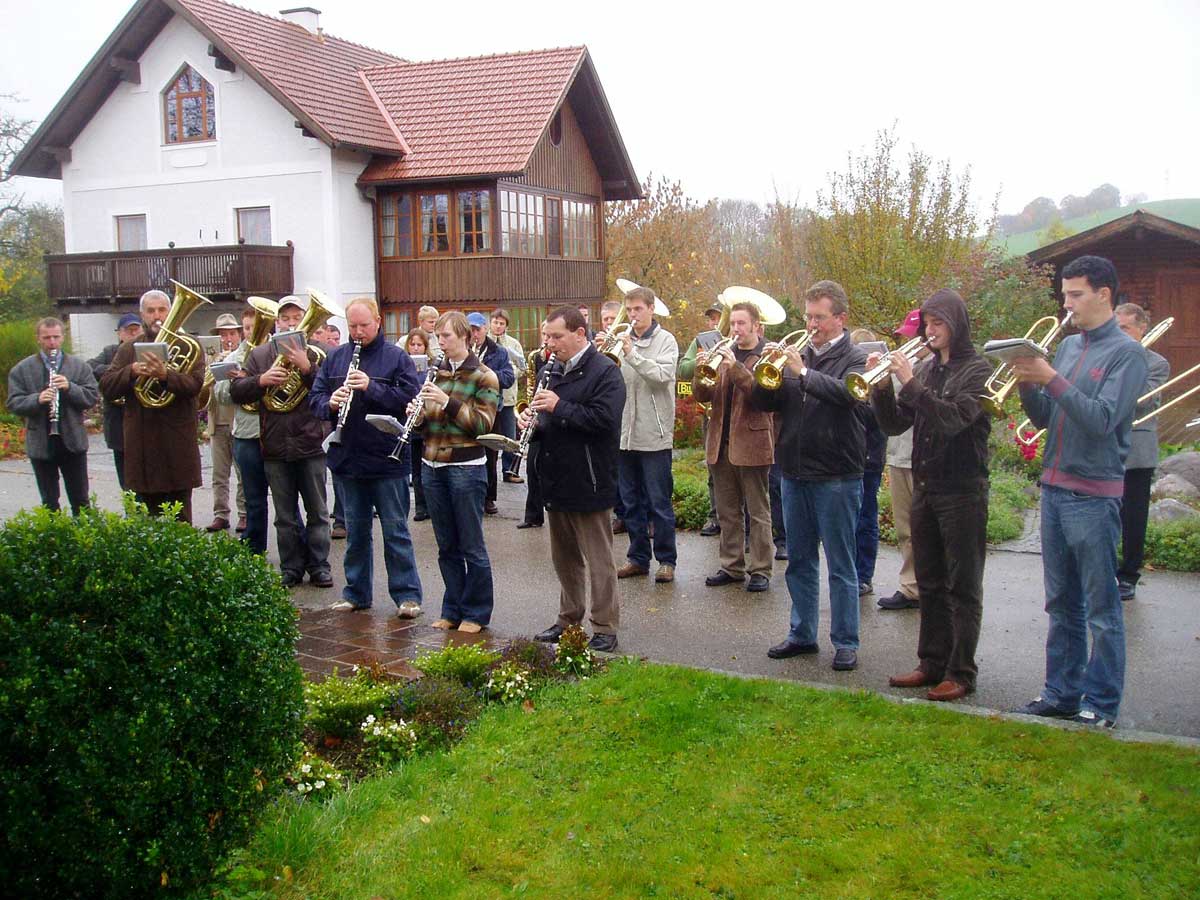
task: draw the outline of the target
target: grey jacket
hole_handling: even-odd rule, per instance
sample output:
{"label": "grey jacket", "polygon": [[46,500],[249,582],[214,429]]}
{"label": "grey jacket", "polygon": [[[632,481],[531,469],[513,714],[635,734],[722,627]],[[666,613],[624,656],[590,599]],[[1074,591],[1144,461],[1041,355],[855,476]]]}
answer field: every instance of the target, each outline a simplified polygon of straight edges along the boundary
{"label": "grey jacket", "polygon": [[[1158,457],[1157,418],[1153,418],[1141,425],[1134,427],[1131,433],[1129,454],[1126,460],[1126,469],[1153,469],[1157,467]],[[1148,393],[1166,382],[1170,374],[1170,367],[1168,361],[1158,353],[1147,349],[1146,354],[1147,359],[1148,375],[1142,394]],[[1135,420],[1152,412],[1162,404],[1162,395],[1160,394],[1145,403],[1137,406],[1134,416]]]}
{"label": "grey jacket", "polygon": [[493,334],[493,340],[507,351],[516,377],[512,385],[502,390],[502,406],[511,408],[516,406],[520,380],[526,369],[526,357],[522,346],[516,338],[507,333],[498,339]]}
{"label": "grey jacket", "polygon": [[1120,331],[1113,317],[1095,329],[1066,337],[1061,342],[1052,364],[1058,374],[1045,386],[1021,385],[1021,402],[1035,427],[1047,429],[1043,454],[1042,484],[1093,496],[1119,498],[1123,495],[1125,462],[1129,452],[1131,426],[1137,399],[1143,392],[1147,374],[1146,349]]}
{"label": "grey jacket", "polygon": [[621,372],[626,388],[626,398],[622,416],[620,450],[657,451],[672,448],[675,417],[676,374],[679,352],[676,338],[656,321],[642,338],[632,336],[633,349],[622,361]]}
{"label": "grey jacket", "polygon": [[[26,419],[26,453],[32,459],[49,459],[49,406],[39,403],[38,396],[49,382],[48,371],[39,354],[35,354],[20,361],[9,373],[7,406],[11,412]],[[59,413],[59,427],[64,447],[71,453],[87,452],[88,438],[82,413],[96,404],[99,398],[98,385],[89,365],[79,358],[63,353],[59,372],[68,379],[69,387],[60,394]]]}

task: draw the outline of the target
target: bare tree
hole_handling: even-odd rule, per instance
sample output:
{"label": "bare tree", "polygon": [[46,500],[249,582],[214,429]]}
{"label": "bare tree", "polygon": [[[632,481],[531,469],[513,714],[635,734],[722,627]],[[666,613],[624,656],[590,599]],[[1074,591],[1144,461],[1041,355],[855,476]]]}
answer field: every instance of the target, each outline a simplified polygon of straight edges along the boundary
{"label": "bare tree", "polygon": [[[23,201],[23,196],[15,191],[11,181],[15,177],[11,171],[11,166],[17,154],[24,146],[33,131],[34,122],[20,118],[8,112],[0,110],[0,222],[19,210]],[[10,94],[0,94],[0,104],[19,102],[19,98]]]}

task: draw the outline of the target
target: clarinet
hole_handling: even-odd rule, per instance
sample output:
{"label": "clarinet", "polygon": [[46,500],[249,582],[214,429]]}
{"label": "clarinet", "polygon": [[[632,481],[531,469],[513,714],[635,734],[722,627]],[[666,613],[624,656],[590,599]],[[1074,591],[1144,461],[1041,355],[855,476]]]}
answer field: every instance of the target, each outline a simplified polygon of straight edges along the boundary
{"label": "clarinet", "polygon": [[[49,436],[60,435],[60,393],[58,389],[54,389],[49,406]],[[52,383],[61,365],[60,350],[53,350],[48,352],[49,381]]]}
{"label": "clarinet", "polygon": [[[405,422],[397,444],[389,458],[400,460],[402,450],[410,441],[418,418],[423,411],[424,406],[422,402],[410,413]],[[430,354],[429,364],[423,384],[427,384],[433,381],[437,375],[437,367],[441,360],[440,354],[436,361]]]}
{"label": "clarinet", "polygon": [[[528,456],[530,442],[539,416],[530,409],[531,417],[527,425],[522,431],[512,468],[504,474],[519,476],[522,463]],[[551,374],[557,371],[559,364],[556,358],[552,358],[544,365],[534,392],[530,396],[530,404],[537,391],[546,388]]]}
{"label": "clarinet", "polygon": [[[342,430],[347,420],[355,392],[351,391],[345,403],[340,407],[335,428],[326,438],[322,447],[327,453],[330,446],[342,444]],[[362,343],[356,341],[347,371],[346,376],[359,369]]]}

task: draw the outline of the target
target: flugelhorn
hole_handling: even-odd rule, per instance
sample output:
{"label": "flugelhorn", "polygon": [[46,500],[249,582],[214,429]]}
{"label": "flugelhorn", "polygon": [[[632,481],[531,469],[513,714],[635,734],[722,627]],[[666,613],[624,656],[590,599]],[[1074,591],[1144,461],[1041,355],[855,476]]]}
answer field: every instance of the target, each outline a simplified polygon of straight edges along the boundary
{"label": "flugelhorn", "polygon": [[[172,280],[175,287],[175,296],[167,316],[160,326],[156,341],[168,344],[169,350],[165,362],[168,369],[183,373],[190,371],[197,361],[203,360],[203,351],[198,341],[183,331],[183,323],[201,306],[213,303],[209,299],[176,281]],[[167,390],[165,381],[143,375],[135,381],[134,392],[140,404],[148,408],[165,408],[175,400],[176,394]]]}
{"label": "flugelhorn", "polygon": [[632,326],[627,320],[627,312],[623,304],[614,320],[607,330],[607,335],[601,343],[598,351],[619,367],[622,362],[623,353],[621,347],[623,337],[632,331]]}
{"label": "flugelhorn", "polygon": [[782,386],[784,368],[787,363],[787,349],[794,349],[801,353],[812,340],[812,332],[801,328],[790,333],[777,343],[774,349],[764,353],[755,366],[753,374],[758,385],[767,390],[777,390]]}
{"label": "flugelhorn", "polygon": [[[288,378],[283,384],[267,388],[264,392],[262,402],[267,409],[276,413],[285,413],[293,411],[303,402],[309,392],[299,371],[293,366],[285,355],[280,352],[275,362],[289,369]],[[313,365],[320,367],[327,355],[325,349],[311,344],[312,335],[331,317],[344,317],[344,310],[317,291],[309,289],[310,304],[296,330],[304,334],[308,352],[314,357]]]}
{"label": "flugelhorn", "polygon": [[[1011,367],[1005,364],[999,364],[985,385],[985,392],[980,398],[980,406],[994,418],[1004,418],[1006,414],[1003,408],[1005,402],[1017,384],[1017,378]],[[1043,337],[1035,343],[1043,350],[1048,350],[1067,326],[1073,315],[1073,311],[1068,311],[1061,321],[1055,316],[1045,316],[1034,322],[1024,335],[1025,340],[1033,340],[1034,335],[1041,330],[1045,330]]]}
{"label": "flugelhorn", "polygon": [[890,361],[893,356],[907,357],[914,365],[920,354],[929,344],[928,338],[914,337],[903,345],[884,355],[873,368],[863,373],[850,373],[845,380],[849,391],[856,400],[865,401],[869,398],[872,388],[890,376]]}

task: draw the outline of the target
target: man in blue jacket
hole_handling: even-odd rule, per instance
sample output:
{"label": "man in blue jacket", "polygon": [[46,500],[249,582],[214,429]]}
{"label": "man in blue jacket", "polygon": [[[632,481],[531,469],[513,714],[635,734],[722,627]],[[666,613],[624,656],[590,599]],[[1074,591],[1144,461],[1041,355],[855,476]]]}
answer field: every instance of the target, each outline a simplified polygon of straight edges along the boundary
{"label": "man in blue jacket", "polygon": [[[1035,426],[1047,429],[1043,453],[1041,527],[1046,609],[1050,619],[1046,650],[1046,677],[1043,693],[1018,711],[1031,715],[1070,719],[1111,729],[1117,717],[1123,690],[1125,651],[1123,615],[1118,591],[1116,549],[1121,530],[1120,509],[1134,407],[1148,375],[1145,350],[1121,332],[1113,315],[1119,280],[1113,264],[1103,257],[1083,256],[1069,263],[1062,271],[1064,305],[1080,332],[1061,341],[1052,366],[1039,356],[1014,361],[1023,406]],[[1088,657],[1088,630],[1094,643]]]}
{"label": "man in blue jacket", "polygon": [[619,606],[610,519],[617,492],[616,475],[622,413],[626,397],[625,383],[618,368],[591,344],[583,317],[575,307],[562,307],[551,312],[544,327],[547,343],[561,371],[550,376],[547,386],[536,393],[518,425],[523,429],[536,414],[539,449],[533,460],[548,516],[551,556],[561,586],[560,609],[556,623],[536,636],[538,641],[557,642],[567,626],[581,624],[591,598],[590,617],[594,634],[588,646],[605,653],[616,650]]}
{"label": "man in blue jacket", "polygon": [[[311,408],[318,417],[336,424],[343,405],[351,403],[341,434],[341,442],[329,446],[329,467],[343,485],[347,534],[347,544],[344,562],[346,581],[342,599],[331,608],[354,611],[372,606],[373,562],[373,519],[377,511],[384,538],[384,554],[389,594],[401,618],[415,618],[421,614],[422,591],[407,523],[409,500],[407,480],[410,473],[410,456],[406,447],[400,461],[390,458],[397,440],[365,422],[366,414],[392,415],[404,421],[407,406],[420,389],[413,359],[384,337],[377,304],[370,298],[357,298],[345,307],[350,342],[331,352],[315,378],[310,397]],[[356,343],[361,345],[357,371],[348,372]]]}

